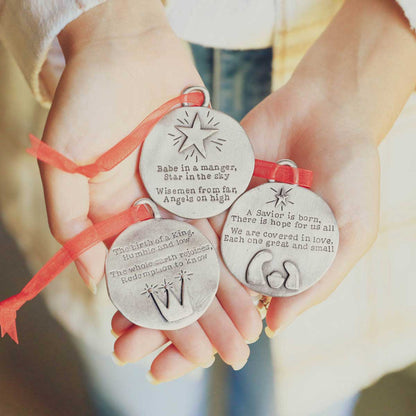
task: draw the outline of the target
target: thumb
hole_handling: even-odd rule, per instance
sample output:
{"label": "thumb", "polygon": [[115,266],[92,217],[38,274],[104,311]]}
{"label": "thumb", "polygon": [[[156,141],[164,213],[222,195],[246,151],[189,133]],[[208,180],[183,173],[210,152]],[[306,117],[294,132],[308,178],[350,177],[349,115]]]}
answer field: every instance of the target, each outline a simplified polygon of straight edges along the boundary
{"label": "thumb", "polygon": [[[49,225],[52,235],[61,245],[93,224],[88,216],[89,210],[89,188],[88,179],[78,174],[69,174],[61,171],[53,167],[41,164],[41,176],[43,185]],[[99,243],[91,248],[81,255],[75,260],[75,264],[81,277],[92,293],[96,293],[97,284],[102,278],[104,274],[104,266],[106,255],[106,248],[104,243]]]}

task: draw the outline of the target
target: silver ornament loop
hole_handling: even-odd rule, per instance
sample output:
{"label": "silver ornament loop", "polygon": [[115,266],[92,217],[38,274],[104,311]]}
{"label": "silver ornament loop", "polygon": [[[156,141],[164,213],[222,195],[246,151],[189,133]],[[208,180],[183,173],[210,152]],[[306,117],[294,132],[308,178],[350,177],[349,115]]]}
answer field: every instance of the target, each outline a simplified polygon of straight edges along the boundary
{"label": "silver ornament loop", "polygon": [[[210,103],[210,96],[209,92],[205,87],[199,86],[192,86],[184,89],[182,92],[183,95],[186,94],[196,91],[198,91],[202,92],[204,96],[204,100],[201,106],[204,107],[209,107]],[[188,107],[191,105],[187,103],[183,103],[182,106],[184,107]]]}
{"label": "silver ornament loop", "polygon": [[145,205],[149,206],[153,213],[154,219],[160,219],[161,217],[161,215],[159,209],[158,209],[156,204],[149,198],[141,198],[137,200],[133,203],[134,208],[135,207],[141,205]]}
{"label": "silver ornament loop", "polygon": [[[280,159],[280,160],[276,162],[276,164],[281,165],[289,166],[293,168],[294,170],[294,186],[298,186],[299,178],[299,172],[298,172],[296,163],[290,159]],[[276,181],[273,179],[269,179],[268,181],[269,183],[273,183]]]}
{"label": "silver ornament loop", "polygon": [[295,162],[289,159],[282,159],[276,162],[276,163],[280,165],[285,165],[289,166],[293,168],[297,168],[297,166]]}

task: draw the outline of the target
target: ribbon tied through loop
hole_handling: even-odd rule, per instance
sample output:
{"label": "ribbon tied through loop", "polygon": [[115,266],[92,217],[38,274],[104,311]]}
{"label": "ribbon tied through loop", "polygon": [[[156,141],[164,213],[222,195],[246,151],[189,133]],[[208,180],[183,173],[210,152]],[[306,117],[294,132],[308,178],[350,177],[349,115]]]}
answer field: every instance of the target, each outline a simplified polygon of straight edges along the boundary
{"label": "ribbon tied through loop", "polygon": [[[7,333],[18,344],[18,339],[16,327],[16,313],[25,303],[36,296],[60,273],[74,260],[87,250],[100,242],[105,241],[116,236],[129,226],[137,222],[146,220],[153,217],[152,207],[147,204],[134,204],[133,206],[122,212],[89,227],[65,243],[61,249],[38,271],[22,290],[19,294],[0,302],[0,318],[1,336],[4,337]],[[140,146],[156,123],[170,111],[176,107],[184,104],[194,106],[200,106],[204,104],[205,95],[200,91],[193,90],[168,101],[150,114],[128,135],[98,158],[95,162],[85,165],[79,165],[34,136],[30,135],[31,147],[26,151],[38,159],[67,173],[77,173],[92,178],[102,172],[111,170],[125,159]],[[312,171],[261,160],[255,160],[254,176],[310,188],[312,181]]]}

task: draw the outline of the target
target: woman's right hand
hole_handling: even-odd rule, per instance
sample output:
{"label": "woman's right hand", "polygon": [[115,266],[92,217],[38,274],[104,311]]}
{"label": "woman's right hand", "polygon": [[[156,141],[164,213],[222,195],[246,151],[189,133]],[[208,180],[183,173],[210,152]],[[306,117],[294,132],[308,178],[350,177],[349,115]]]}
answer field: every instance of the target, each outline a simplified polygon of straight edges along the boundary
{"label": "woman's right hand", "polygon": [[[172,31],[166,21],[163,8],[158,0],[111,0],[92,9],[68,25],[59,37],[66,60],[66,66],[56,91],[43,136],[45,142],[80,165],[90,163],[125,136],[148,114],[163,103],[179,94],[188,85],[204,85],[193,64],[190,53]],[[116,346],[116,354],[121,361],[135,361],[149,352],[146,348],[155,349],[170,340],[174,344],[158,356],[156,363],[164,363],[173,350],[180,359],[192,366],[212,364],[215,350],[229,364],[240,369],[248,359],[249,351],[247,343],[257,339],[262,327],[261,320],[247,292],[228,272],[223,264],[217,297],[199,322],[177,331],[158,331],[146,330],[146,344],[133,335],[125,336],[124,345],[120,340]],[[138,150],[111,171],[100,174],[91,180],[79,174],[69,174],[42,163],[40,165],[50,228],[53,235],[60,243],[64,243],[91,225],[126,209],[137,199],[147,195],[137,172]],[[76,265],[81,277],[93,292],[104,274],[104,265],[107,249],[105,243],[100,243],[80,256]],[[206,219],[191,222],[218,246],[218,237]],[[141,330],[124,321],[123,333],[129,327],[129,335]],[[161,379],[169,377],[169,366],[162,365]]]}

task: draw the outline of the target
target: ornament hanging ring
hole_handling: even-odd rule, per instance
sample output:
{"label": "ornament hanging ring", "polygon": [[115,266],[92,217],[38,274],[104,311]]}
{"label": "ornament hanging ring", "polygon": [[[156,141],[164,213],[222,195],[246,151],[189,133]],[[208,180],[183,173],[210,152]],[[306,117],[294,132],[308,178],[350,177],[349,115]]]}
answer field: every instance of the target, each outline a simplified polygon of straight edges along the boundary
{"label": "ornament hanging ring", "polygon": [[133,203],[133,206],[145,205],[149,206],[153,214],[155,220],[156,219],[160,219],[161,217],[160,211],[154,201],[153,201],[149,198],[140,198]]}
{"label": "ornament hanging ring", "polygon": [[[202,92],[204,96],[204,100],[201,106],[204,107],[209,107],[210,105],[210,96],[209,92],[205,87],[199,86],[193,86],[185,88],[182,92],[182,96],[183,95],[196,91]],[[188,107],[191,105],[187,103],[183,103],[182,106],[184,107]]]}
{"label": "ornament hanging ring", "polygon": [[289,159],[281,159],[275,163],[281,165],[286,165],[296,169],[297,168],[297,164],[293,161]]}
{"label": "ornament hanging ring", "polygon": [[[275,163],[279,165],[289,166],[293,168],[294,172],[294,181],[293,185],[296,186],[298,185],[299,181],[299,174],[296,163],[290,159],[281,159]],[[272,183],[276,181],[274,179],[270,179],[269,178],[268,182]]]}

